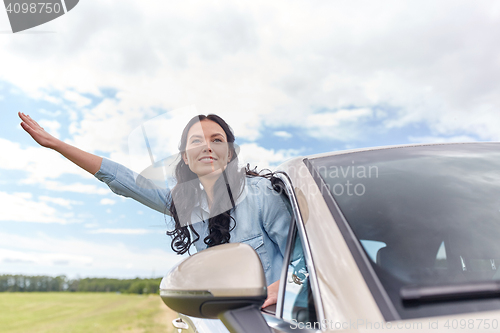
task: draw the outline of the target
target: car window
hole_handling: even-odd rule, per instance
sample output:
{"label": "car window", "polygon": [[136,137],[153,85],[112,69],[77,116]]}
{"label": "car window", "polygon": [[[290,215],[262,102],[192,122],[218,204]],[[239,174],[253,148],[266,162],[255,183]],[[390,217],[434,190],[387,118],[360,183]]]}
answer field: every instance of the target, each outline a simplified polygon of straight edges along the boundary
{"label": "car window", "polygon": [[317,321],[316,311],[315,309],[314,300],[311,289],[308,269],[305,260],[300,237],[297,233],[295,233],[287,270],[283,306],[283,319],[294,322],[313,323]]}

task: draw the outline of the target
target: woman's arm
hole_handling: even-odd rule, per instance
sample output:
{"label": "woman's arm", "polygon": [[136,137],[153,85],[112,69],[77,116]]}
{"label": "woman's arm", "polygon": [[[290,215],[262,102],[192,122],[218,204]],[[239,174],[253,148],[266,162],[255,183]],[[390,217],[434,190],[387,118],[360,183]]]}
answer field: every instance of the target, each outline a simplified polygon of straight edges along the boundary
{"label": "woman's arm", "polygon": [[152,181],[137,174],[123,165],[104,158],[102,161],[101,167],[95,175],[95,177],[106,184],[114,193],[122,196],[131,198],[141,203],[146,206],[163,213],[170,215],[169,209],[167,209],[170,205],[170,190],[167,188],[159,187]]}
{"label": "woman's arm", "polygon": [[169,201],[169,190],[164,188],[157,187],[152,181],[134,173],[134,172],[122,165],[84,151],[78,148],[65,143],[49,134],[35,121],[27,115],[23,113],[19,113],[19,117],[24,121],[21,124],[24,130],[30,134],[36,142],[45,147],[55,150],[83,169],[94,175],[101,181],[107,184],[110,189],[115,193],[122,196],[131,198],[151,208],[163,213],[171,213],[166,209]]}
{"label": "woman's arm", "polygon": [[[288,233],[292,220],[291,211],[288,200],[284,194],[279,195],[274,189],[269,189],[268,191],[264,191],[266,205],[264,207],[264,219],[263,226],[270,239],[277,245],[283,257],[285,256],[286,245],[288,237]],[[276,304],[279,290],[280,280],[278,280],[268,286],[268,294],[267,298],[262,306],[264,308],[271,305]],[[284,266],[287,263],[283,263]]]}
{"label": "woman's arm", "polygon": [[30,134],[33,139],[42,146],[55,150],[80,167],[93,175],[98,172],[102,162],[102,158],[93,154],[86,152],[68,144],[54,137],[45,131],[35,120],[31,119],[29,115],[19,112],[19,116],[22,120],[21,125],[24,130]]}

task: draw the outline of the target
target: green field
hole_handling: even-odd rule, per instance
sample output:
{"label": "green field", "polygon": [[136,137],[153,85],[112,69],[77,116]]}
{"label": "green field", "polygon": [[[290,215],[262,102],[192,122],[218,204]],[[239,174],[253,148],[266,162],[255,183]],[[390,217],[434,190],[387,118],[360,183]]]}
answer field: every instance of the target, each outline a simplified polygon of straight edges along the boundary
{"label": "green field", "polygon": [[150,332],[175,332],[171,322],[176,317],[176,313],[168,309],[163,303],[158,295],[139,295],[107,293],[84,293],[48,292],[46,293],[0,293],[0,329],[1,333],[34,332],[41,333],[45,332],[86,333],[90,332],[95,333],[131,332],[135,333]]}

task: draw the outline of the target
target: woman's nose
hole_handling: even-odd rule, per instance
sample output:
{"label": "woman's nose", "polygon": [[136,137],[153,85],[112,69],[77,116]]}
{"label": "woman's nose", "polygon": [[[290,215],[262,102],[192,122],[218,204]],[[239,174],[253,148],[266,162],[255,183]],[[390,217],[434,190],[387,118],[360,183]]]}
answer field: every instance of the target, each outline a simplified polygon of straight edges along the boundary
{"label": "woman's nose", "polygon": [[207,143],[204,148],[204,151],[212,152],[212,150],[210,146],[210,143]]}

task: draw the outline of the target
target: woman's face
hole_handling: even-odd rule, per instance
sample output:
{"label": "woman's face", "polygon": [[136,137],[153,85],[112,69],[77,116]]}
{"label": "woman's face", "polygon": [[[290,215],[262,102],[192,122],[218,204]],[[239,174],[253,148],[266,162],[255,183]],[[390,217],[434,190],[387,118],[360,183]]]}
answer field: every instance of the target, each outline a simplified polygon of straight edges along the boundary
{"label": "woman's face", "polygon": [[186,150],[183,154],[183,161],[189,166],[190,170],[200,177],[205,176],[219,176],[231,159],[231,152],[228,147],[227,138],[223,129],[220,125],[213,121],[206,119],[192,125],[188,132]]}

